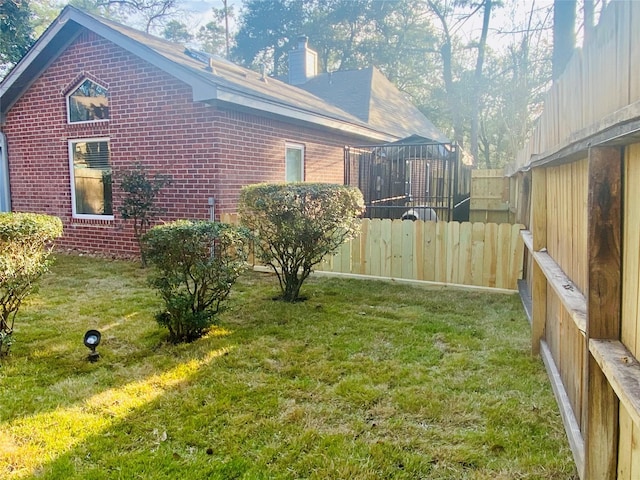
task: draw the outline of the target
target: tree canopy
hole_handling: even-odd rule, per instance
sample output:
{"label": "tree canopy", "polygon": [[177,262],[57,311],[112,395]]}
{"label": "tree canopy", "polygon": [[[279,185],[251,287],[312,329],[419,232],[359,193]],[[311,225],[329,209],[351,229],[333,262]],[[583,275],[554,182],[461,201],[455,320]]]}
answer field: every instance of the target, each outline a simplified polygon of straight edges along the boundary
{"label": "tree canopy", "polygon": [[2,77],[2,73],[10,68],[13,64],[17,63],[30,47],[34,40],[32,18],[29,0],[1,0],[0,5],[0,42],[0,78]]}
{"label": "tree canopy", "polygon": [[[288,74],[287,56],[302,35],[307,36],[310,47],[318,52],[319,72],[329,72],[375,66],[415,103],[447,136],[473,155],[478,167],[497,168],[513,158],[540,109],[544,92],[550,84],[553,64],[556,74],[563,68],[575,45],[576,12],[583,11],[583,39],[590,35],[603,3],[592,0],[556,1],[542,5],[534,0],[524,4],[517,0],[283,0],[220,0],[223,6],[198,15],[184,11],[179,0],[70,0],[76,6],[211,53],[226,56],[250,68],[280,76]],[[0,0],[0,77],[19,59],[65,4],[64,0]]]}

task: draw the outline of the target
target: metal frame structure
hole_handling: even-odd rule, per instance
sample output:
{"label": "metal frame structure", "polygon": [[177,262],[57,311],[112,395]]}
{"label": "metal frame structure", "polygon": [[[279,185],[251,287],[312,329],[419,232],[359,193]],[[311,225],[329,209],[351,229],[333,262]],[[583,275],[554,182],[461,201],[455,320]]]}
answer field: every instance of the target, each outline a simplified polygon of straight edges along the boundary
{"label": "metal frame structure", "polygon": [[380,145],[347,146],[344,153],[345,169],[345,184],[359,187],[362,192],[365,200],[367,218],[381,218],[421,220],[453,220],[454,207],[464,198],[468,198],[470,187],[470,168],[460,164],[459,148],[455,144],[445,143],[425,142],[422,138],[413,140],[410,138],[398,142]]}

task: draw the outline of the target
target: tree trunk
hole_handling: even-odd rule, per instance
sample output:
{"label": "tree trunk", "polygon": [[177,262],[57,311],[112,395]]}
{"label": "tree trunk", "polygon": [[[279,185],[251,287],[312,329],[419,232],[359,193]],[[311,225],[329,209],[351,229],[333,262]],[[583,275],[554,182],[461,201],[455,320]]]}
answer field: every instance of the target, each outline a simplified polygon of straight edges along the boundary
{"label": "tree trunk", "polygon": [[471,128],[470,137],[471,151],[474,166],[478,165],[479,155],[478,141],[479,119],[479,112],[480,94],[482,79],[482,71],[484,60],[486,43],[492,6],[493,6],[492,0],[485,0],[482,30],[480,40],[478,44],[478,53],[474,77],[472,99],[472,105]]}
{"label": "tree trunk", "polygon": [[462,147],[464,142],[462,122],[462,117],[460,113],[459,100],[455,90],[452,67],[452,41],[447,22],[444,12],[431,0],[428,3],[431,9],[440,21],[443,29],[444,41],[440,48],[440,52],[443,64],[443,78],[453,125],[454,135],[453,141]]}

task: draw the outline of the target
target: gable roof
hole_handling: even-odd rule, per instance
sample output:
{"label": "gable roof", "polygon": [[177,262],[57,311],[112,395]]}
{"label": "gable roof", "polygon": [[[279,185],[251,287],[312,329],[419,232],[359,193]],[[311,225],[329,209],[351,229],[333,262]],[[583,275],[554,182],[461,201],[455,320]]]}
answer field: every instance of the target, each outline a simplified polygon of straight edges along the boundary
{"label": "gable roof", "polygon": [[[192,51],[179,44],[173,43],[92,14],[87,13],[68,5],[18,64],[14,67],[0,84],[0,124],[11,107],[40,75],[85,29],[89,30],[159,68],[191,87],[193,100],[222,105],[232,105],[237,108],[255,110],[292,121],[308,123],[335,131],[381,141],[389,141],[415,133],[427,134],[425,132],[404,130],[386,124],[370,114],[369,118],[348,112],[338,104],[323,99],[309,91],[272,78],[266,78],[251,70],[241,67],[219,57]],[[386,95],[381,88],[376,98],[382,98]],[[408,129],[415,126],[407,124]]]}
{"label": "gable roof", "polygon": [[340,71],[318,75],[299,87],[347,111],[370,125],[393,134],[400,138],[412,135],[418,135],[432,141],[448,143],[448,138],[439,130],[374,66],[362,69],[347,71]]}

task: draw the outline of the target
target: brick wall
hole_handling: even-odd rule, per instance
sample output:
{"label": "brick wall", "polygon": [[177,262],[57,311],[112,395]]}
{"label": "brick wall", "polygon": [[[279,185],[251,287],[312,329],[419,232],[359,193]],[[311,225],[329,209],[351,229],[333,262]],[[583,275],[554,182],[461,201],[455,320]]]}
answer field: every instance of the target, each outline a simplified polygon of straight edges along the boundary
{"label": "brick wall", "polygon": [[[359,141],[301,125],[192,102],[190,88],[167,74],[90,32],[84,32],[49,67],[10,110],[4,130],[8,141],[12,203],[13,210],[39,212],[60,216],[66,232],[59,243],[60,247],[128,256],[137,252],[131,224],[122,220],[117,213],[121,200],[117,177],[124,167],[138,161],[148,166],[150,171],[171,174],[174,183],[162,191],[159,204],[167,210],[162,220],[209,218],[208,197],[215,198],[217,212],[234,212],[240,187],[249,183],[284,181],[285,142],[291,142],[305,145],[305,180],[343,183],[343,145]],[[107,136],[110,140],[111,160],[115,180],[113,192],[115,220],[89,220],[72,218],[68,140]],[[71,125],[66,122],[66,95],[86,77],[108,88],[110,98],[110,121]]]}

